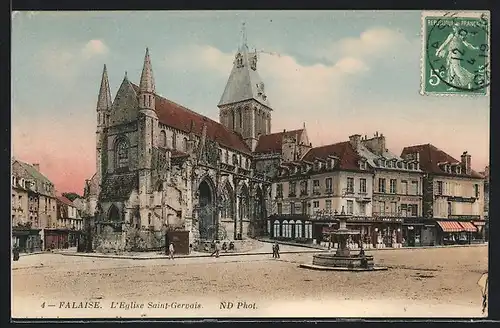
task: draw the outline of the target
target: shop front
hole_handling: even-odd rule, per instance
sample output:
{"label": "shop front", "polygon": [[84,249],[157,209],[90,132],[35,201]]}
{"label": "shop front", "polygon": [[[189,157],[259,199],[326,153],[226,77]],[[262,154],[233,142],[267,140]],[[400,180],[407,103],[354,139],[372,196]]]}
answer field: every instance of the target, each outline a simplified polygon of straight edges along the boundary
{"label": "shop front", "polygon": [[478,221],[473,221],[472,224],[476,227],[477,231],[473,236],[473,241],[475,242],[479,242],[479,243],[487,241],[487,221],[485,220],[476,220]]}
{"label": "shop front", "polygon": [[41,229],[33,229],[26,227],[12,227],[12,246],[17,246],[20,252],[27,253],[41,251],[42,245],[40,233]]}
{"label": "shop front", "polygon": [[391,247],[398,248],[402,246],[402,219],[398,217],[375,217],[372,224],[368,228],[370,239],[371,244],[376,248],[382,248]]}
{"label": "shop front", "polygon": [[44,234],[45,242],[44,240],[45,249],[49,250],[56,249],[65,249],[69,247],[69,233],[70,233],[69,229],[45,229]]}
{"label": "shop front", "polygon": [[275,215],[268,218],[268,225],[271,229],[270,237],[275,240],[292,241],[303,243],[311,243],[313,240],[313,223],[308,216],[302,215]]}
{"label": "shop front", "polygon": [[402,242],[404,247],[429,246],[434,246],[436,243],[436,226],[434,221],[421,218],[404,218],[402,230]]}
{"label": "shop front", "polygon": [[439,245],[468,244],[470,239],[468,237],[470,234],[459,221],[449,221],[439,220],[441,221],[436,221],[439,227],[438,232],[437,240]]}

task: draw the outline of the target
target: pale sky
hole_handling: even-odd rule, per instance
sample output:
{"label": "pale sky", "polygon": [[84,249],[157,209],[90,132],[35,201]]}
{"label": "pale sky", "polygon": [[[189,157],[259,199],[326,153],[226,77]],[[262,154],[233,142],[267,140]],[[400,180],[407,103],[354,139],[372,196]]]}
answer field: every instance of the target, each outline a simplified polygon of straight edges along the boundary
{"label": "pale sky", "polygon": [[84,181],[95,173],[95,143],[96,105],[103,65],[107,64],[113,98],[127,70],[130,81],[138,84],[146,46],[149,47],[158,94],[218,121],[217,104],[223,92],[241,36],[241,23],[246,22],[248,44],[252,48],[280,55],[260,54],[258,69],[273,109],[272,132],[300,128],[305,121],[311,142],[316,146],[344,141],[352,134],[371,135],[378,131],[386,136],[387,147],[398,155],[405,146],[430,143],[459,159],[465,149],[472,155],[472,167],[481,172],[489,161],[489,98],[484,96],[420,96],[421,32],[421,13],[417,11],[300,11],[142,12],[19,12],[12,17],[12,111],[13,155],[21,160],[40,163],[41,169],[54,183],[59,192],[74,191],[82,194]]}

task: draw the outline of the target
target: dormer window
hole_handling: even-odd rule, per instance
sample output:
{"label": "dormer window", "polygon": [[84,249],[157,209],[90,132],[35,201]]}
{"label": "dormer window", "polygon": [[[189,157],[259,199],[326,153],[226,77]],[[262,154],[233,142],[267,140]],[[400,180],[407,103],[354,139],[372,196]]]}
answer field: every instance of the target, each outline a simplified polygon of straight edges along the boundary
{"label": "dormer window", "polygon": [[456,174],[461,174],[461,168],[462,167],[458,166],[456,168]]}
{"label": "dormer window", "polygon": [[233,154],[232,157],[232,164],[235,166],[239,165],[238,164],[238,159],[236,154]]}
{"label": "dormer window", "polygon": [[403,166],[403,163],[400,161],[397,162],[397,167],[400,168],[404,167]]}
{"label": "dormer window", "polygon": [[335,163],[334,159],[330,158],[328,161],[328,165],[331,170],[335,165]]}
{"label": "dormer window", "polygon": [[387,167],[392,168],[392,163],[393,162],[389,161],[386,163],[388,164]]}

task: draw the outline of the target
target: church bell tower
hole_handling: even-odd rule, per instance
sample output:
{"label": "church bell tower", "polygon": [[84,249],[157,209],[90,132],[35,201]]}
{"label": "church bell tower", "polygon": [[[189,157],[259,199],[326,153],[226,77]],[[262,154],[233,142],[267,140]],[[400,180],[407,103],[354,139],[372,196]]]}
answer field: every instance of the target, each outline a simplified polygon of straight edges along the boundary
{"label": "church bell tower", "polygon": [[242,34],[242,40],[234,59],[233,66],[224,91],[218,105],[220,122],[229,129],[240,134],[253,152],[256,147],[259,135],[269,134],[271,129],[271,115],[272,109],[265,91],[265,87],[263,82],[258,73],[257,65],[258,63],[258,56],[257,51],[251,52],[248,47],[247,43],[245,26],[243,23]]}

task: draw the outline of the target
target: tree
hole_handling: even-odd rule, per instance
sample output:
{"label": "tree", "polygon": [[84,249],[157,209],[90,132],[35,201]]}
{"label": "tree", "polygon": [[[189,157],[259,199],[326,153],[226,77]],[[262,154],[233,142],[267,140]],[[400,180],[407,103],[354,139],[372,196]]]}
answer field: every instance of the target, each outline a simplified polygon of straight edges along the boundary
{"label": "tree", "polygon": [[82,198],[83,197],[78,194],[73,192],[69,192],[65,193],[61,193],[63,194],[61,195],[65,197],[71,201],[73,201],[78,198]]}

